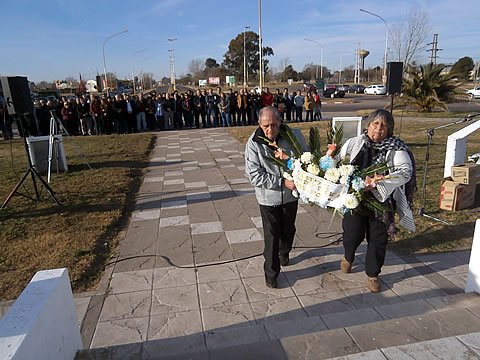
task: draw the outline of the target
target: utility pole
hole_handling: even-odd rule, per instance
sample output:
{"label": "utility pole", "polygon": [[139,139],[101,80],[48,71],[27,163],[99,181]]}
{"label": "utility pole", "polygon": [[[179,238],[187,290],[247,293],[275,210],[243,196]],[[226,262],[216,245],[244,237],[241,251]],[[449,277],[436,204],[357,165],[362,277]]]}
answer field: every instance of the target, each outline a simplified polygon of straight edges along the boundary
{"label": "utility pole", "polygon": [[432,43],[428,43],[427,45],[432,45],[432,48],[428,50],[425,51],[430,52],[431,52],[430,57],[430,64],[437,65],[437,53],[438,51],[442,51],[444,49],[438,49],[438,34],[434,34],[433,41]]}
{"label": "utility pole", "polygon": [[354,82],[355,84],[359,84],[360,82],[360,58],[359,60],[360,54],[359,56],[360,48],[360,43],[358,43],[357,48],[355,52],[355,69]]}
{"label": "utility pole", "polygon": [[171,83],[173,86],[174,91],[176,91],[175,74],[175,68],[174,41],[178,39],[176,38],[169,38],[168,41],[171,41],[172,45],[172,49],[167,50],[170,52],[171,52],[170,59],[170,65],[171,79]]}

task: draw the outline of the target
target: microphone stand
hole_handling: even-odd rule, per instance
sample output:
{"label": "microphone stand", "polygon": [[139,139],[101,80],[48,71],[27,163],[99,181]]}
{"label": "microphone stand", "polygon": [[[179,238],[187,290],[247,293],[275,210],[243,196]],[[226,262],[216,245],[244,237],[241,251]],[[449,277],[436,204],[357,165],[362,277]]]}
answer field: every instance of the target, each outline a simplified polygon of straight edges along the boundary
{"label": "microphone stand", "polygon": [[430,156],[430,149],[433,137],[435,130],[455,125],[461,123],[465,122],[470,121],[476,116],[480,115],[480,112],[475,114],[471,114],[464,118],[453,122],[428,129],[421,131],[426,133],[428,138],[427,144],[427,148],[425,157],[424,168],[421,203],[420,207],[415,215],[424,216],[433,220],[449,225],[449,223],[443,220],[439,219],[427,214],[425,211],[426,193],[426,184],[428,168],[428,164]]}

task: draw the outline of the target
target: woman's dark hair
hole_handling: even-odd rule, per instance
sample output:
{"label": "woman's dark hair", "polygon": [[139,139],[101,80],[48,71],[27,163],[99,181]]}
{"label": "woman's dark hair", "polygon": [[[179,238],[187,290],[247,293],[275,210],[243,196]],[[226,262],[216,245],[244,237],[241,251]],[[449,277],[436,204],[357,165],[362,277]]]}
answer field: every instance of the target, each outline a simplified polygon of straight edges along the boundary
{"label": "woman's dark hair", "polygon": [[387,136],[389,137],[393,135],[394,128],[395,124],[394,123],[394,119],[392,115],[389,111],[382,109],[377,109],[369,115],[366,121],[366,127],[368,130],[368,126],[379,117],[381,119],[386,123],[388,130]]}

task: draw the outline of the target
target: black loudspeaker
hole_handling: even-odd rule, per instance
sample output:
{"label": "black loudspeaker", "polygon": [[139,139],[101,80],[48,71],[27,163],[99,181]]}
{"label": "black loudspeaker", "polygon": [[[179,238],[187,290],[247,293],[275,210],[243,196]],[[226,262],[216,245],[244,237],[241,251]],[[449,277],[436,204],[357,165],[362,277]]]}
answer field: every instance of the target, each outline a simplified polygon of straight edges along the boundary
{"label": "black loudspeaker", "polygon": [[403,62],[387,62],[387,94],[393,94],[401,92],[402,84]]}
{"label": "black loudspeaker", "polygon": [[3,92],[3,96],[6,102],[9,114],[11,115],[18,114],[33,113],[33,107],[29,85],[26,77],[16,76],[12,77],[6,76],[2,76],[0,79],[1,85]]}

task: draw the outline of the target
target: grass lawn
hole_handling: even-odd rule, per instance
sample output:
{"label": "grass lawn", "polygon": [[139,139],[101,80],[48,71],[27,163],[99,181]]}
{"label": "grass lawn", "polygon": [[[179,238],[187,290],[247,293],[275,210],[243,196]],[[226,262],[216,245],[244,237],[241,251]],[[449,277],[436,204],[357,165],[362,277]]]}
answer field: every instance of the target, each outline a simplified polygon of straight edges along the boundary
{"label": "grass lawn", "polygon": [[[102,273],[102,268],[117,243],[119,232],[125,229],[147,166],[149,155],[155,141],[152,134],[119,135],[74,138],[94,170],[89,170],[85,163],[85,159],[79,155],[71,141],[64,137],[64,146],[69,169],[69,173],[52,174],[51,186],[62,206],[57,206],[43,189],[40,202],[32,201],[20,196],[13,197],[5,209],[0,210],[0,300],[16,298],[38,270],[68,267],[73,291],[83,291],[91,288]],[[15,139],[11,144],[7,141],[0,141],[0,201],[3,202],[27,167],[27,159],[22,139]],[[21,192],[35,196],[30,176],[24,183],[26,188],[21,188]]]}
{"label": "grass lawn", "polygon": [[[443,177],[446,143],[447,136],[465,126],[465,123],[436,130],[433,139],[428,167],[425,213],[448,222],[451,225],[445,225],[421,216],[415,216],[417,232],[411,233],[402,229],[391,242],[390,248],[405,254],[411,254],[429,252],[446,251],[457,249],[469,248],[471,244],[475,221],[480,213],[471,211],[476,208],[455,212],[446,211],[439,209],[439,200]],[[433,120],[397,121],[394,135],[399,135],[411,148],[415,156],[416,162],[418,191],[415,196],[414,213],[418,210],[421,201],[425,155],[427,146],[427,135],[421,131],[446,123],[444,121],[431,119]],[[295,128],[300,128],[307,140],[310,126],[318,126],[321,130],[322,141],[325,141],[326,122],[291,124]],[[239,128],[230,128],[229,132],[241,142],[245,144],[254,127],[241,127]],[[480,152],[480,133],[475,133],[468,137],[467,155]],[[480,205],[477,200],[476,206]]]}

